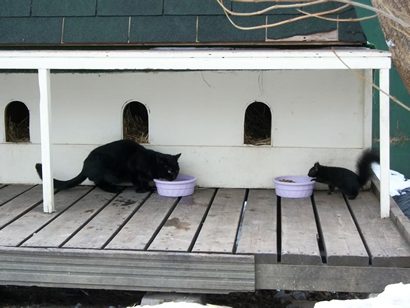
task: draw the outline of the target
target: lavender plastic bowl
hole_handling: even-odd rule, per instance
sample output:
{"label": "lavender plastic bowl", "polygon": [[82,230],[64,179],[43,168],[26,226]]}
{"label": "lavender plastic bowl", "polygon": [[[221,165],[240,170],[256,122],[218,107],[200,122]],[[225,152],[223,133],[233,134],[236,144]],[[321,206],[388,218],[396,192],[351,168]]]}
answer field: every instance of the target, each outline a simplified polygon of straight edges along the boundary
{"label": "lavender plastic bowl", "polygon": [[157,189],[158,194],[162,196],[173,197],[179,197],[191,195],[193,194],[196,183],[196,178],[193,176],[179,174],[176,179],[172,181],[168,181],[164,180],[154,179]]}
{"label": "lavender plastic bowl", "polygon": [[[315,182],[313,181],[311,177],[307,176],[281,176],[274,178],[274,180],[276,195],[281,197],[288,198],[304,198],[309,197],[312,195]],[[289,180],[294,182],[285,182],[280,180]]]}

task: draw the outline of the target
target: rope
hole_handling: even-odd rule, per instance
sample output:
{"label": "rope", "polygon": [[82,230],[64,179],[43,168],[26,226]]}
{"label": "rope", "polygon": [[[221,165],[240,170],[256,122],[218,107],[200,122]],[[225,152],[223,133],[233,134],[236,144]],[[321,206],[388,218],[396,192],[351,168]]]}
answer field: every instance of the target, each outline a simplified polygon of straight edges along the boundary
{"label": "rope", "polygon": [[391,95],[383,90],[377,85],[371,81],[370,81],[364,76],[360,73],[355,70],[351,69],[345,61],[338,55],[334,49],[333,47],[332,50],[335,55],[341,62],[344,65],[355,74],[356,74],[357,77],[363,80],[367,83],[370,83],[372,86],[374,88],[380,92],[387,96],[394,102],[406,110],[410,112],[410,107],[406,105],[395,97]]}

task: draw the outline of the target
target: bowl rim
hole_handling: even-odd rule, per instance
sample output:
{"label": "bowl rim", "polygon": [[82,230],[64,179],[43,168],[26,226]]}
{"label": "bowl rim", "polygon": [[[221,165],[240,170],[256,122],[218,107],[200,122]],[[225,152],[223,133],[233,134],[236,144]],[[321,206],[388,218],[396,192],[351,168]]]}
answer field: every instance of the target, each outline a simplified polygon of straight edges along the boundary
{"label": "bowl rim", "polygon": [[[293,186],[304,186],[309,184],[314,184],[315,182],[314,178],[310,177],[306,175],[284,175],[282,176],[278,176],[274,178],[274,182],[275,184]],[[279,179],[294,178],[296,177],[299,178],[305,178],[309,181],[304,182],[300,182],[294,183],[280,181]]]}
{"label": "bowl rim", "polygon": [[182,174],[180,174],[176,177],[184,177],[188,179],[178,181],[174,180],[172,181],[157,179],[153,179],[153,181],[157,184],[176,185],[183,184],[187,184],[192,183],[196,181],[196,177],[194,176]]}

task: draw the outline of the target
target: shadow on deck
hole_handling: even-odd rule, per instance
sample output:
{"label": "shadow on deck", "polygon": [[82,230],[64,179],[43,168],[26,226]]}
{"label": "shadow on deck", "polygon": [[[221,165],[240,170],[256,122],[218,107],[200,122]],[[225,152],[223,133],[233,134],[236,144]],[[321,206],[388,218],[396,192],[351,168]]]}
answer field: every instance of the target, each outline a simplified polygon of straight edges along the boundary
{"label": "shadow on deck", "polygon": [[354,200],[345,200],[341,194],[328,195],[324,192],[315,192],[314,197],[303,199],[277,198],[273,190],[239,189],[197,189],[193,196],[178,198],[165,198],[153,193],[138,194],[128,188],[118,195],[105,192],[93,187],[81,186],[55,194],[56,212],[48,215],[42,212],[42,186],[0,185],[0,284],[63,287],[188,292],[195,293],[224,293],[262,289],[308,290],[360,292],[380,292],[387,284],[399,282],[410,283],[410,244],[392,219],[379,219],[379,202],[372,192],[363,192]]}

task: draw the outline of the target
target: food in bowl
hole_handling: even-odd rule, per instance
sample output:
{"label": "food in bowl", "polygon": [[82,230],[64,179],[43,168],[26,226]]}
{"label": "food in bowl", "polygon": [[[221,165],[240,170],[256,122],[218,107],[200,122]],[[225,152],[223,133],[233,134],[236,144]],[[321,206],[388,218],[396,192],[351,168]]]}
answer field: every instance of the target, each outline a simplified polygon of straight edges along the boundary
{"label": "food in bowl", "polygon": [[295,183],[295,181],[288,179],[279,179],[280,182],[291,183]]}
{"label": "food in bowl", "polygon": [[157,179],[153,179],[156,186],[158,194],[162,196],[173,197],[181,197],[185,196],[192,195],[194,191],[196,183],[196,177],[188,175],[179,174],[175,180],[171,181]]}
{"label": "food in bowl", "polygon": [[313,190],[315,182],[312,177],[306,176],[281,176],[274,178],[274,180],[276,195],[281,197],[288,198],[304,198],[309,197],[313,194]]}

